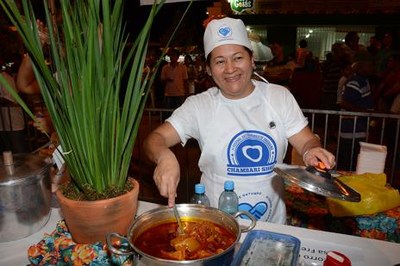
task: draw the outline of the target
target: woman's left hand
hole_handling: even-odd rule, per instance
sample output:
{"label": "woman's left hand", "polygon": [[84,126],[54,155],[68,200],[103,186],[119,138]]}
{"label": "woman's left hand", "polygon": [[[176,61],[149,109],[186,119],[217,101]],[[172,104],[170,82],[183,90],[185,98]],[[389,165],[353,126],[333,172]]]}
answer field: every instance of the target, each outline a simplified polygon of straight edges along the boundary
{"label": "woman's left hand", "polygon": [[313,147],[315,148],[311,148],[304,153],[303,156],[303,160],[306,166],[314,166],[318,167],[320,162],[324,164],[327,169],[331,169],[335,167],[336,163],[334,155],[325,149],[321,147]]}

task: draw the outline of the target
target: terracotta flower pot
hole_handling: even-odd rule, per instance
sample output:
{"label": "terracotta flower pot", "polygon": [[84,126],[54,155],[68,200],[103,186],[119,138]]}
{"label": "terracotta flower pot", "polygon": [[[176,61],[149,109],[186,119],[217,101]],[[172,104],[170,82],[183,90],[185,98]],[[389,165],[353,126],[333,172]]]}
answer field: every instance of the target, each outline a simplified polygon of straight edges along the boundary
{"label": "terracotta flower pot", "polygon": [[69,231],[71,234],[74,242],[82,244],[92,244],[100,241],[106,244],[105,237],[107,233],[116,232],[123,235],[127,235],[127,232],[136,214],[138,204],[139,184],[135,179],[131,178],[129,179],[133,184],[133,189],[129,192],[123,195],[113,198],[95,201],[78,201],[69,199],[64,196],[60,190],[56,190],[56,195],[61,208],[62,213]]}

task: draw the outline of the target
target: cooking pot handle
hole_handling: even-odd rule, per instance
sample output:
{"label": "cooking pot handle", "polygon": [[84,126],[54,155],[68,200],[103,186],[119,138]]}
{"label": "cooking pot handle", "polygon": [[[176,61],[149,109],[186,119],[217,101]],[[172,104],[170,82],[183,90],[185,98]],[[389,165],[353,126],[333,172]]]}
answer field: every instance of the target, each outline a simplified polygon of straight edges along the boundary
{"label": "cooking pot handle", "polygon": [[129,247],[131,245],[128,239],[125,237],[117,233],[110,233],[106,235],[106,241],[108,249],[113,253],[119,255],[127,256],[135,254],[134,250],[130,251],[127,248],[123,247],[116,248],[113,244],[113,242],[112,240],[116,238],[117,239],[121,241],[119,242],[124,242],[129,243]]}
{"label": "cooking pot handle", "polygon": [[240,216],[240,215],[244,215],[248,217],[251,221],[250,225],[247,227],[241,228],[241,233],[247,232],[253,229],[256,225],[256,219],[253,215],[246,211],[239,211],[235,213],[234,217],[236,218]]}

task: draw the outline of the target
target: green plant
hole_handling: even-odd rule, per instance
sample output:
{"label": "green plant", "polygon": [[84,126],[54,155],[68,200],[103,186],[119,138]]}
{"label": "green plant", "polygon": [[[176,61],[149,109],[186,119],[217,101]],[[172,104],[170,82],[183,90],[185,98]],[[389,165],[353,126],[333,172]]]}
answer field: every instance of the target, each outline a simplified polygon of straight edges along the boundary
{"label": "green plant", "polygon": [[[123,1],[101,0],[61,0],[62,25],[54,25],[46,0],[44,2],[46,21],[48,28],[51,59],[51,67],[47,65],[44,51],[40,44],[36,21],[31,2],[22,0],[23,17],[13,0],[1,0],[1,6],[17,29],[21,36],[32,61],[34,70],[44,101],[61,143],[63,157],[72,179],[79,190],[88,194],[98,194],[94,199],[107,197],[105,191],[111,189],[123,190],[127,179],[131,156],[149,89],[155,76],[143,78],[143,72],[148,42],[153,21],[164,2],[154,4],[143,28],[130,48],[127,47],[128,41],[123,22]],[[19,103],[31,117],[35,119],[25,104],[19,99]],[[125,89],[123,88],[122,79],[126,75],[130,76]],[[19,98],[17,94],[8,88],[15,98]],[[124,100],[120,102],[120,93],[124,95]],[[8,87],[4,80],[0,78],[1,83]]]}

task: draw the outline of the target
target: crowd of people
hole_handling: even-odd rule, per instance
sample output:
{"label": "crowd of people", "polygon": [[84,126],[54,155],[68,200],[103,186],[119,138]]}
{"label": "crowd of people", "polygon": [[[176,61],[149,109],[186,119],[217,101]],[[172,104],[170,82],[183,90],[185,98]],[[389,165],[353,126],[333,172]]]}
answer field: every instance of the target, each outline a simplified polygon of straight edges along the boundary
{"label": "crowd of people", "polygon": [[[206,72],[206,64],[203,53],[194,54],[186,53],[173,48],[170,48],[166,55],[163,66],[160,69],[158,80],[155,85],[153,97],[158,99],[151,99],[152,107],[162,107],[170,109],[174,109],[181,105],[186,97],[206,90],[215,84],[212,78],[209,77]],[[318,60],[314,58],[312,52],[308,49],[306,40],[301,40],[298,48],[293,55],[285,56],[283,45],[280,41],[272,41],[269,46],[265,46],[268,50],[271,57],[266,63],[255,61],[256,65],[264,64],[261,70],[256,72],[271,82],[281,85],[288,86],[294,71],[299,70],[312,71],[317,69]],[[153,59],[151,65],[156,64]],[[176,75],[172,79],[171,75]]]}
{"label": "crowd of people", "polygon": [[[348,78],[356,74],[354,69],[359,62],[370,62],[374,67],[367,76],[374,104],[373,111],[384,113],[400,113],[400,78],[399,67],[400,47],[396,47],[391,32],[384,34],[382,38],[371,37],[369,45],[363,45],[359,43],[359,36],[357,32],[351,31],[346,34],[344,42],[333,43],[331,50],[326,55],[326,60],[320,61],[310,50],[306,39],[301,39],[293,53],[284,54],[284,45],[279,41],[271,41],[268,46],[273,56],[271,60],[264,63],[261,73],[258,69],[260,62],[256,62],[257,72],[270,82],[285,86],[292,91],[302,108],[314,108],[330,110],[338,110],[345,109],[342,104],[342,96]],[[205,72],[206,67],[202,54],[185,54],[172,48],[168,54],[170,59],[165,61],[165,65],[161,69],[158,82],[154,87],[157,106],[174,109],[182,104],[186,97],[206,90],[215,83]],[[164,75],[167,73],[176,75],[174,80]],[[315,99],[304,99],[311,93]],[[313,80],[301,79],[307,75]],[[314,103],[306,104],[313,100]]]}
{"label": "crowd of people", "polygon": [[[150,94],[149,107],[154,107],[170,109],[175,109],[181,105],[187,97],[204,91],[212,85],[213,83],[212,79],[206,74],[205,65],[202,54],[195,54],[183,53],[177,49],[169,48],[158,70],[157,76]],[[146,68],[152,69],[157,61],[157,53],[150,53],[151,60],[146,60]]]}
{"label": "crowd of people", "polygon": [[[371,66],[371,68],[368,72],[363,74],[368,81],[368,85],[373,102],[373,109],[375,112],[388,113],[396,113],[395,109],[391,107],[394,102],[395,96],[400,93],[400,89],[396,89],[400,80],[400,74],[396,68],[396,63],[399,59],[400,47],[395,47],[392,33],[386,33],[380,41],[375,35],[370,38],[370,44],[366,46],[359,44],[359,38],[358,33],[353,31],[346,34],[345,43],[335,43],[332,47],[331,52],[327,55],[327,59],[322,66],[322,73],[324,76],[324,91],[337,94],[335,107],[331,105],[332,109],[343,108],[342,102],[342,98],[346,85],[348,79],[357,74],[356,72],[360,70],[360,64]],[[343,109],[348,110],[348,107]]]}

